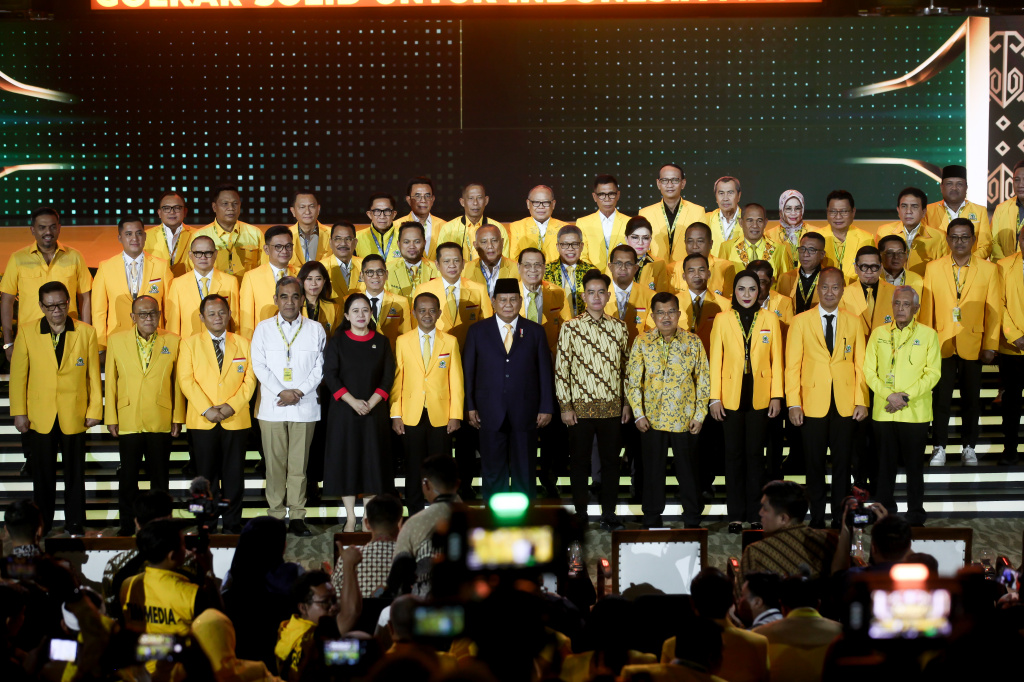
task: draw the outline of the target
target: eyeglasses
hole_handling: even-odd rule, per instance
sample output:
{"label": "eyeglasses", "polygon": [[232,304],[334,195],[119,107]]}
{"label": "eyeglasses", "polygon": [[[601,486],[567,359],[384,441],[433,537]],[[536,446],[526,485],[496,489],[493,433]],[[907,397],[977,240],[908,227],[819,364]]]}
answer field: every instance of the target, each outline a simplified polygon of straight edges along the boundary
{"label": "eyeglasses", "polygon": [[270,244],[266,245],[274,249],[278,253],[285,253],[293,250],[295,246],[291,243],[286,244]]}
{"label": "eyeglasses", "polygon": [[682,182],[682,178],[659,178],[658,181],[664,184],[671,185],[679,184]]}
{"label": "eyeglasses", "polygon": [[829,209],[826,214],[830,217],[838,217],[842,216],[845,217],[851,213],[851,209]]}
{"label": "eyeglasses", "polygon": [[338,237],[334,237],[332,241],[344,243],[349,243],[355,241],[355,238],[350,236],[340,236]]}
{"label": "eyeglasses", "polygon": [[337,598],[331,598],[329,599],[315,600],[311,600],[311,604],[321,605],[326,606],[334,606],[337,602]]}
{"label": "eyeglasses", "polygon": [[605,192],[595,193],[598,199],[606,200],[613,199],[618,196],[619,192],[615,191],[616,192]]}
{"label": "eyeglasses", "polygon": [[69,301],[65,300],[64,302],[56,304],[50,305],[45,304],[41,304],[43,308],[50,312],[56,312],[60,310],[64,310],[68,309]]}
{"label": "eyeglasses", "polygon": [[653,314],[655,318],[669,318],[680,315],[680,311],[676,309],[665,311],[655,311]]}
{"label": "eyeglasses", "polygon": [[395,211],[392,209],[371,209],[370,213],[375,217],[386,217],[392,215]]}
{"label": "eyeglasses", "polygon": [[818,253],[822,249],[818,249],[813,247],[798,246],[797,250],[799,253],[812,256]]}
{"label": "eyeglasses", "polygon": [[165,205],[158,208],[162,212],[174,213],[184,210],[184,205]]}
{"label": "eyeglasses", "polygon": [[858,264],[857,267],[861,272],[870,273],[878,272],[881,266],[878,264]]}
{"label": "eyeglasses", "polygon": [[136,318],[143,319],[154,319],[160,316],[160,311],[143,311],[141,312],[133,313]]}
{"label": "eyeglasses", "polygon": [[192,250],[191,253],[195,258],[210,258],[215,256],[217,252],[215,251],[200,251]]}
{"label": "eyeglasses", "polygon": [[382,277],[386,275],[386,269],[377,269],[375,270],[364,270],[363,273],[364,277],[367,276],[378,277]]}
{"label": "eyeglasses", "polygon": [[561,248],[578,249],[582,246],[582,242],[578,241],[572,242],[559,242],[557,247]]}
{"label": "eyeglasses", "polygon": [[412,195],[412,198],[417,201],[429,200],[433,198],[433,194],[428,193],[426,194],[416,194]]}
{"label": "eyeglasses", "polygon": [[625,269],[637,266],[636,265],[636,262],[626,262],[617,260],[612,262],[611,265],[613,268],[620,269]]}
{"label": "eyeglasses", "polygon": [[554,202],[550,201],[540,201],[528,200],[534,208],[550,208]]}
{"label": "eyeglasses", "polygon": [[947,235],[949,240],[955,243],[964,243],[972,241],[974,239],[974,235]]}

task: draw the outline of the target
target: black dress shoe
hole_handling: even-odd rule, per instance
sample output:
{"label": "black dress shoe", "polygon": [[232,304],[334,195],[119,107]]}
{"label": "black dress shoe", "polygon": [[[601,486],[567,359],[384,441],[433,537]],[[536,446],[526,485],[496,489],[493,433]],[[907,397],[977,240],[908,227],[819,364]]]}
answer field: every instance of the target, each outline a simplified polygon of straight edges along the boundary
{"label": "black dress shoe", "polygon": [[69,524],[65,526],[64,530],[68,535],[75,536],[84,536],[84,530],[82,525],[78,524]]}
{"label": "black dress shoe", "polygon": [[30,463],[27,457],[25,462],[19,471],[19,476],[26,478],[32,478],[32,473]]}
{"label": "black dress shoe", "polygon": [[312,536],[312,532],[305,523],[304,520],[299,519],[295,519],[289,522],[288,532],[299,537],[308,537]]}
{"label": "black dress shoe", "polygon": [[613,515],[603,516],[600,523],[601,529],[607,531],[615,531],[624,530],[625,526],[617,516]]}
{"label": "black dress shoe", "polygon": [[117,533],[117,537],[131,537],[135,535],[135,529],[132,527],[123,526],[118,529]]}
{"label": "black dress shoe", "polygon": [[196,473],[195,469],[191,462],[186,462],[182,467],[181,472],[182,476],[186,478],[194,478]]}
{"label": "black dress shoe", "polygon": [[743,529],[741,522],[730,522],[728,526],[728,532],[731,534],[741,534]]}
{"label": "black dress shoe", "polygon": [[751,525],[751,529],[754,530],[763,530],[763,524],[759,522],[752,522]]}
{"label": "black dress shoe", "polygon": [[224,525],[223,529],[222,534],[229,535],[240,535],[243,528],[241,524],[234,524],[230,525]]}

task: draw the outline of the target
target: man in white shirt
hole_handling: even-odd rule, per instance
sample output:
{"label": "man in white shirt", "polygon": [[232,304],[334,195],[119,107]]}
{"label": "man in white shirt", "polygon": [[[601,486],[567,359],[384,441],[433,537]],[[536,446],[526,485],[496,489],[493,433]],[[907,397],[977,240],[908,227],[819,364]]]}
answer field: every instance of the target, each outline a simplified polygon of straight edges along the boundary
{"label": "man in white shirt", "polygon": [[602,271],[606,268],[609,251],[617,245],[625,242],[625,227],[630,217],[616,210],[620,196],[619,186],[615,177],[610,175],[599,175],[594,179],[592,197],[598,208],[597,212],[578,218],[576,225],[582,233],[583,247],[579,254],[580,258]]}
{"label": "man in white shirt", "polygon": [[146,255],[164,259],[169,263],[174,277],[179,277],[186,272],[188,263],[187,253],[194,230],[189,226],[183,224],[187,214],[187,205],[182,196],[176,192],[168,191],[163,194],[158,201],[158,215],[161,223],[146,230],[146,243],[144,248]]}
{"label": "man in white shirt", "polygon": [[304,522],[306,494],[306,468],[315,426],[321,415],[317,394],[322,375],[326,333],[319,323],[303,317],[301,311],[305,297],[301,283],[294,277],[286,276],[277,282],[274,299],[279,311],[277,315],[258,324],[254,333],[251,349],[253,369],[260,383],[261,394],[257,415],[266,463],[266,494],[270,517],[284,519],[287,506],[290,511],[289,533],[306,538],[312,534]]}
{"label": "man in white shirt", "polygon": [[510,257],[516,259],[525,248],[535,248],[542,251],[546,260],[553,260],[558,257],[557,242],[558,229],[567,223],[552,217],[556,204],[552,189],[545,185],[538,185],[530,190],[526,203],[530,216],[509,224],[510,246]]}
{"label": "man in white shirt", "polygon": [[714,255],[723,258],[727,257],[728,242],[739,235],[741,226],[741,212],[739,208],[742,195],[741,186],[739,179],[731,176],[723,176],[714,183],[715,198],[718,208],[708,214],[705,222],[711,228],[713,242],[719,245]]}
{"label": "man in white shirt", "polygon": [[428,254],[433,253],[433,247],[436,242],[436,238],[446,221],[436,216],[431,213],[436,197],[432,180],[424,176],[417,176],[409,181],[407,185],[406,201],[410,209],[410,213],[406,216],[395,221],[398,226],[406,222],[419,222],[424,228],[424,251]]}

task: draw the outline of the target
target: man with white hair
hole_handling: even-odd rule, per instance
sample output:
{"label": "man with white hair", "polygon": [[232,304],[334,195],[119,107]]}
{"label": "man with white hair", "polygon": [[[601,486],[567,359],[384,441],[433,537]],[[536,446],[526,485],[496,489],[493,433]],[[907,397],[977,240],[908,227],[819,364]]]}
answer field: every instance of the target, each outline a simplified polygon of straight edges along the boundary
{"label": "man with white hair", "polygon": [[939,381],[941,370],[941,355],[937,332],[914,319],[921,305],[917,292],[909,285],[895,288],[892,299],[893,322],[874,328],[865,349],[864,372],[866,382],[875,395],[872,418],[878,447],[877,499],[891,514],[897,511],[894,492],[898,464],[901,455],[906,468],[908,504],[907,520],[913,525],[925,525],[923,472],[929,422],[932,418],[932,389]]}

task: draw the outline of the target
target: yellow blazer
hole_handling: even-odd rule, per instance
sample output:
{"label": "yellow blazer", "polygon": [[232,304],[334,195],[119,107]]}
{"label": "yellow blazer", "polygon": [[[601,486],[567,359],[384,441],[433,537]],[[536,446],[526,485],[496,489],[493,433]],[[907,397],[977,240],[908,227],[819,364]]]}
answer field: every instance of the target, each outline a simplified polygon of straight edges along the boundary
{"label": "yellow blazer", "polygon": [[[385,288],[381,295],[380,317],[375,320],[377,331],[386,336],[394,349],[397,338],[415,326],[411,312],[410,299],[390,291]],[[338,330],[344,321],[343,300],[339,300],[339,308]],[[366,293],[364,283],[360,282],[352,293]]]}
{"label": "yellow blazer", "polygon": [[[217,253],[214,268],[236,277],[241,281],[245,273],[259,266],[265,257],[263,232],[257,227],[241,221],[236,222],[232,232],[235,236],[229,240],[216,221],[193,232],[192,240],[200,236],[206,236],[213,239]],[[188,270],[194,269],[190,259],[187,265]]]}
{"label": "yellow blazer", "polygon": [[438,297],[441,305],[441,315],[436,326],[438,330],[452,335],[458,340],[460,349],[463,348],[468,327],[482,319],[489,317],[493,314],[491,302],[485,287],[463,277],[460,281],[460,294],[456,319],[452,320],[446,301],[445,289],[448,283],[441,276],[418,286],[414,292],[413,300],[418,293],[429,292]]}
{"label": "yellow blazer", "polygon": [[[731,299],[733,282],[736,273],[740,268],[739,264],[722,258],[718,258],[713,255],[708,257],[709,263],[710,277],[707,283],[707,288],[720,296],[725,296]],[[688,290],[684,275],[683,258],[673,264],[669,291],[676,293],[682,293]]]}
{"label": "yellow blazer", "polygon": [[625,227],[630,217],[616,210],[613,227],[608,244],[606,246],[599,211],[577,219],[575,224],[582,231],[584,244],[581,259],[594,265],[599,271],[606,268],[610,251],[617,245],[625,243]]}
{"label": "yellow blazer", "polygon": [[530,247],[539,248],[544,254],[546,263],[560,259],[557,244],[557,236],[559,228],[569,223],[550,217],[543,241],[541,242],[539,229],[531,215],[527,217],[509,224],[510,258],[516,261],[522,250]]}
{"label": "yellow blazer", "polygon": [[[438,239],[434,248],[438,245],[449,241],[462,245],[464,261],[468,262],[478,257],[474,245],[476,232],[483,224],[467,224],[465,214],[450,221],[446,222],[438,232]],[[508,231],[502,223],[485,216],[487,224],[500,227],[504,241],[502,256],[510,257],[510,240]]]}
{"label": "yellow blazer", "polygon": [[[668,265],[664,260],[646,260],[641,268],[639,279],[635,282],[638,285],[653,292],[658,292],[662,291],[674,293],[673,289],[670,283],[670,273]],[[609,277],[612,277],[611,266],[607,265],[605,272]]]}
{"label": "yellow blazer", "polygon": [[[903,271],[903,280],[902,284],[893,284],[893,287],[903,285],[910,286],[917,292],[919,297],[923,296],[923,276],[910,270],[905,268]],[[883,270],[880,274],[880,278],[886,281],[887,273]]]}
{"label": "yellow blazer", "polygon": [[[201,302],[200,287],[193,270],[180,277],[173,280],[164,298],[164,307],[165,329],[183,338],[187,338],[205,329],[199,310]],[[238,330],[239,310],[239,284],[237,278],[214,269],[210,274],[209,293],[221,295],[228,300],[231,313],[231,323],[228,331]]]}
{"label": "yellow blazer", "polygon": [[767,310],[775,314],[780,324],[784,340],[793,318],[795,311],[793,300],[787,296],[776,291],[770,289],[768,299],[768,305]]}
{"label": "yellow blazer", "polygon": [[712,255],[722,258],[726,258],[727,246],[727,242],[742,236],[742,209],[737,209],[736,221],[730,234],[726,236],[722,225],[721,214],[721,210],[717,208],[706,214],[703,222],[708,225],[712,233],[712,246],[711,251]]}
{"label": "yellow blazer", "polygon": [[165,433],[170,431],[173,423],[181,424],[185,422],[186,405],[175,374],[180,340],[177,335],[158,329],[148,370],[144,373],[134,328],[109,336],[105,367],[105,425],[118,425],[121,433]]}
{"label": "yellow blazer", "polygon": [[[239,332],[247,341],[251,341],[256,325],[260,322],[270,318],[277,314],[278,309],[274,301],[277,280],[269,263],[266,263],[244,275],[239,293]],[[286,275],[294,276],[298,273],[289,262]]]}
{"label": "yellow blazer", "polygon": [[665,260],[671,264],[680,261],[687,256],[684,234],[687,228],[695,222],[704,222],[706,214],[704,207],[681,199],[675,221],[675,226],[670,240],[667,218],[662,201],[645,207],[640,210],[638,215],[645,217],[652,224],[653,232],[650,253],[653,258]]}
{"label": "yellow blazer", "polygon": [[785,367],[787,404],[791,407],[801,406],[806,417],[819,418],[827,416],[833,397],[839,414],[844,417],[852,417],[854,406],[868,406],[868,394],[863,369],[865,339],[860,329],[860,320],[853,315],[837,308],[835,324],[833,354],[828,354],[818,306],[793,317],[786,343]]}
{"label": "yellow blazer", "polygon": [[[122,254],[117,255],[101,262],[93,282],[92,297],[92,323],[95,327],[98,343],[101,350],[105,348],[107,337],[114,333],[132,328],[134,324],[130,317],[134,300],[130,292]],[[167,261],[151,257],[144,257],[138,295],[147,295],[155,298],[162,311],[164,307],[164,296],[173,278]],[[163,313],[158,325],[163,326]]]}
{"label": "yellow blazer", "polygon": [[[371,225],[357,230],[355,253],[362,257],[374,254],[380,255],[387,261],[393,258],[401,258],[398,235],[398,223],[393,223],[391,227],[382,237]],[[386,254],[381,249],[387,250]]]}
{"label": "yellow blazer", "polygon": [[92,326],[68,317],[65,330],[64,350],[59,368],[49,333],[41,333],[43,319],[24,325],[16,338],[12,357],[9,387],[10,411],[11,416],[28,415],[30,428],[38,433],[49,433],[56,419],[63,434],[75,434],[85,432],[85,419],[103,419],[101,378],[96,333]]}
{"label": "yellow blazer", "polygon": [[[776,280],[775,291],[789,298],[793,303],[794,311],[800,279],[799,275],[800,267],[786,272]],[[811,298],[812,305],[817,305],[819,301],[818,294],[818,287],[816,283]]]}
{"label": "yellow blazer", "polygon": [[[715,318],[711,332],[709,357],[711,378],[711,400],[721,400],[725,409],[730,410],[738,409],[740,404],[745,360],[744,342],[740,325],[733,310],[718,314]],[[770,311],[760,310],[754,320],[751,332],[750,363],[753,380],[752,408],[756,410],[767,409],[771,398],[784,398],[784,376],[783,343],[781,328],[778,318]]]}
{"label": "yellow blazer", "polygon": [[679,328],[693,331],[701,340],[707,353],[710,347],[710,337],[715,318],[719,313],[731,310],[731,297],[720,296],[708,289],[705,295],[704,302],[701,308],[699,319],[694,324],[694,314],[692,300],[688,290],[684,289],[677,294],[681,313],[678,324]]}
{"label": "yellow blazer", "polygon": [[1019,252],[998,261],[1003,283],[1002,316],[1002,335],[999,352],[1008,355],[1022,355],[1021,351],[1011,344],[1024,335],[1024,282],[1022,256]]}
{"label": "yellow blazer", "polygon": [[435,330],[431,360],[428,368],[424,371],[419,331],[418,327],[398,337],[396,344],[396,374],[394,386],[390,396],[391,408],[391,417],[400,417],[405,425],[414,426],[419,424],[425,406],[432,427],[445,427],[451,419],[463,419],[464,409],[464,388],[460,349],[456,337]]}
{"label": "yellow blazer", "polygon": [[[330,242],[331,236],[331,227],[318,222],[318,240],[315,258],[312,259],[319,261],[328,256],[332,255],[332,251]],[[293,255],[289,265],[295,268],[296,273],[306,261],[299,233],[298,223],[296,222],[289,227],[293,238]],[[264,252],[260,262],[267,262],[267,257]]]}
{"label": "yellow blazer", "polygon": [[355,291],[362,280],[361,272],[362,258],[354,255],[351,260],[350,279],[347,284],[336,256],[332,252],[320,260],[327,270],[329,275],[334,299],[343,300],[351,291]]}
{"label": "yellow blazer", "polygon": [[387,288],[394,293],[404,296],[412,303],[411,293],[421,284],[435,278],[440,277],[440,273],[434,263],[429,258],[423,258],[420,263],[420,269],[415,279],[411,279],[404,258],[390,259],[386,265],[388,272]]}
{"label": "yellow blazer", "polygon": [[[928,262],[949,254],[945,232],[929,224],[922,223],[909,251],[906,269],[922,277]],[[903,224],[898,221],[879,226],[875,238],[875,246],[884,236],[895,235],[907,240]]]}
{"label": "yellow blazer", "polygon": [[[973,253],[984,259],[988,259],[992,254],[993,250],[993,235],[989,224],[987,208],[967,201],[959,211],[957,217],[969,219],[974,225],[977,240],[973,249]],[[942,200],[927,205],[924,222],[933,229],[946,232],[950,219]]]}
{"label": "yellow blazer", "polygon": [[[425,244],[424,253],[426,257],[433,258],[435,247],[441,242],[437,240],[446,221],[430,213],[430,218],[431,226],[429,235],[425,235]],[[407,222],[419,222],[419,219],[411,212],[399,219],[395,220],[394,225],[399,226]]]}
{"label": "yellow blazer", "polygon": [[858,317],[861,321],[861,331],[867,339],[875,328],[886,324],[890,324],[893,320],[892,299],[895,287],[881,278],[878,284],[877,295],[872,312],[869,314],[864,290],[859,281],[846,285],[839,307]]}
{"label": "yellow blazer", "polygon": [[[542,313],[540,323],[544,328],[549,347],[553,355],[557,347],[557,343],[562,323],[572,319],[571,305],[567,305],[564,289],[544,280],[541,284]],[[528,293],[521,283],[521,293],[523,297],[523,301],[520,313],[525,319],[528,315],[527,306]]]}
{"label": "yellow blazer", "polygon": [[755,245],[750,245],[741,232],[739,237],[730,241],[726,245],[724,258],[734,263],[737,272],[746,268],[747,264],[753,260],[766,260],[771,264],[774,273],[780,273],[785,271],[786,251],[783,245],[764,237]]}
{"label": "yellow blazer", "polygon": [[[332,301],[320,301],[320,308],[317,320],[324,329],[328,341],[340,327],[343,318],[340,298]],[[302,316],[308,318],[309,316],[305,302],[303,302],[301,312]]]}
{"label": "yellow blazer", "polygon": [[170,267],[173,277],[181,277],[191,266],[191,261],[189,256],[190,244],[195,228],[182,224],[173,259],[171,257],[165,232],[162,224],[146,229],[146,240],[144,248],[144,253],[149,256],[167,261]]}
{"label": "yellow blazer", "polygon": [[[955,354],[964,359],[976,360],[981,350],[998,350],[1002,313],[1003,284],[999,266],[974,256],[967,267],[959,301],[956,295],[956,287],[953,275],[952,255],[928,263],[924,280],[924,288],[918,320],[938,332],[943,359]],[[953,316],[953,308],[959,308],[960,320],[956,321]]]}
{"label": "yellow blazer", "polygon": [[630,295],[626,305],[624,315],[620,317],[613,284],[608,302],[604,312],[611,317],[619,319],[625,323],[628,331],[628,343],[630,347],[638,334],[654,329],[655,325],[651,300],[655,292],[634,282],[630,291]]}
{"label": "yellow blazer", "polygon": [[831,265],[840,269],[846,278],[847,283],[852,282],[856,277],[855,261],[857,251],[864,245],[874,245],[874,237],[869,233],[852,224],[848,229],[845,242],[840,243],[831,230],[826,238],[825,253],[829,263],[822,262],[822,268]]}
{"label": "yellow blazer", "polygon": [[[518,265],[514,259],[502,256],[499,266],[499,278],[505,278],[520,279]],[[464,277],[486,288],[486,280],[480,266],[481,260],[478,259],[472,263],[467,265],[463,272]]]}
{"label": "yellow blazer", "polygon": [[[765,229],[764,236],[771,241],[779,245],[783,252],[783,259],[781,265],[781,271],[776,271],[772,274],[777,280],[783,273],[800,267],[796,247],[786,240],[784,230],[778,222]],[[831,234],[831,227],[827,224],[822,227],[815,226],[805,222],[800,233],[801,237],[808,232],[816,232],[827,239]],[[798,239],[797,246],[800,244]]]}
{"label": "yellow blazer", "polygon": [[1018,209],[1016,197],[1012,197],[997,205],[994,211],[991,224],[992,242],[992,251],[991,256],[993,261],[998,261],[1019,251],[1017,226],[1018,222]]}
{"label": "yellow blazer", "polygon": [[188,403],[185,423],[188,430],[209,430],[216,426],[202,415],[212,406],[226,404],[234,410],[234,414],[220,423],[225,430],[242,430],[251,427],[249,403],[257,384],[251,361],[249,340],[230,332],[226,333],[223,367],[219,370],[212,340],[206,329],[180,343],[177,378],[180,389]]}

